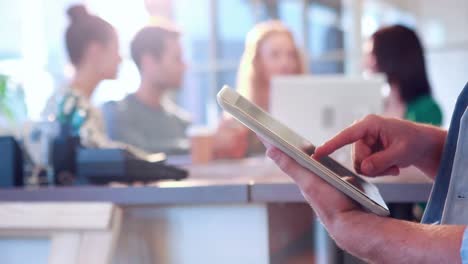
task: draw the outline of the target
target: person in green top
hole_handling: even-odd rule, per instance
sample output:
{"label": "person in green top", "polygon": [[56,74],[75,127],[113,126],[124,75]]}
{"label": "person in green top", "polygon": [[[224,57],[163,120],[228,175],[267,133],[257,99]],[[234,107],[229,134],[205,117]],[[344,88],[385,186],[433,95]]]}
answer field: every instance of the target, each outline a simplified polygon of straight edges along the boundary
{"label": "person in green top", "polygon": [[[442,113],[439,106],[432,96],[431,87],[428,79],[425,62],[423,47],[416,33],[410,28],[400,25],[395,25],[382,28],[375,32],[368,41],[365,46],[365,58],[364,63],[366,71],[373,73],[380,73],[385,75],[391,90],[385,102],[384,115],[409,120],[414,122],[441,126],[443,121]],[[425,203],[419,203],[414,210],[415,214],[413,214],[413,205],[409,204],[406,209],[392,216],[399,218],[419,219],[422,214],[426,205]]]}
{"label": "person in green top", "polygon": [[365,58],[364,63],[366,71],[383,74],[386,78],[390,87],[390,93],[386,99],[384,113],[385,115],[405,119],[416,122],[440,126],[443,120],[441,111],[439,106],[432,96],[431,87],[427,75],[423,47],[416,33],[411,29],[407,27],[399,25],[395,25],[382,28],[375,32],[368,41],[365,46]]}
{"label": "person in green top", "polygon": [[405,114],[404,119],[420,123],[431,124],[437,126],[441,126],[443,121],[441,109],[434,99],[429,95],[423,95],[412,101],[407,104],[406,110]]}

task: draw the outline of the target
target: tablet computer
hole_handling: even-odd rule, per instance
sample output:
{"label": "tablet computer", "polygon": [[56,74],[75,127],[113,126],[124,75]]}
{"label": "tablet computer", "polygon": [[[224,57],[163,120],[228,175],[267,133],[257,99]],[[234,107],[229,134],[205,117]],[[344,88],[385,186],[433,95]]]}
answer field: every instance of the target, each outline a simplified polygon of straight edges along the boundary
{"label": "tablet computer", "polygon": [[[348,169],[330,157],[326,157],[320,160],[316,160],[309,157],[315,152],[315,146],[299,135],[275,119],[270,115],[226,85],[217,95],[217,100],[220,106],[227,112],[257,134],[264,138],[277,147],[300,164],[300,165],[314,173],[358,203],[364,208],[373,213],[383,216],[389,216],[389,210],[375,185],[366,181],[361,177]],[[351,180],[345,180],[344,177],[351,177]]]}

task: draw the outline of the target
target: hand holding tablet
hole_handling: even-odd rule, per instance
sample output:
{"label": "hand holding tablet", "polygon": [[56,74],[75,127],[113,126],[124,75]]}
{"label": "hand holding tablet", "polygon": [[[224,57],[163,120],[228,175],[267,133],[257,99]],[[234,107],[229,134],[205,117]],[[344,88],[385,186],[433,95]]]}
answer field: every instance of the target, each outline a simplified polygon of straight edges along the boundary
{"label": "hand holding tablet", "polygon": [[386,216],[390,213],[376,186],[366,181],[331,158],[325,157],[319,160],[314,160],[309,155],[314,152],[315,146],[287,127],[276,120],[271,116],[233,90],[228,87],[224,87],[218,94],[218,102],[221,107],[253,131],[293,159],[303,167],[312,172],[371,212],[382,216]]}

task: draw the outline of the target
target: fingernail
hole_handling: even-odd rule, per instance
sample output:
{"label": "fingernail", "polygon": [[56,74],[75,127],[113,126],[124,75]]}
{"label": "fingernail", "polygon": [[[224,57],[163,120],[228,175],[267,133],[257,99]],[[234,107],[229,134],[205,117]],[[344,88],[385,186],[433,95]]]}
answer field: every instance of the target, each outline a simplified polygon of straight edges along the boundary
{"label": "fingernail", "polygon": [[368,174],[371,174],[374,170],[374,164],[373,166],[372,162],[368,161],[364,161],[362,165],[362,171],[363,171]]}

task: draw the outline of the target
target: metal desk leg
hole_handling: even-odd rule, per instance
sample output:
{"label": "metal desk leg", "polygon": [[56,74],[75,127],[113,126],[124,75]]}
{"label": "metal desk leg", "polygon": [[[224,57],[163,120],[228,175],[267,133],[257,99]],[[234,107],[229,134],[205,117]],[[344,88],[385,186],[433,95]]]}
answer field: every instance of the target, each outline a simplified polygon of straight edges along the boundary
{"label": "metal desk leg", "polygon": [[330,236],[329,236],[327,231],[319,219],[315,219],[314,231],[314,239],[316,259],[316,264],[338,264],[343,263],[343,254],[341,250],[337,246]]}

